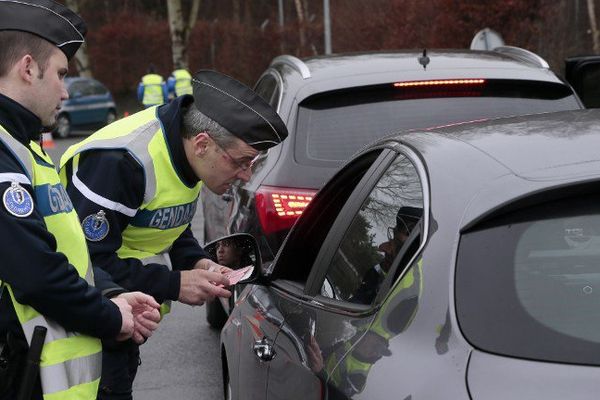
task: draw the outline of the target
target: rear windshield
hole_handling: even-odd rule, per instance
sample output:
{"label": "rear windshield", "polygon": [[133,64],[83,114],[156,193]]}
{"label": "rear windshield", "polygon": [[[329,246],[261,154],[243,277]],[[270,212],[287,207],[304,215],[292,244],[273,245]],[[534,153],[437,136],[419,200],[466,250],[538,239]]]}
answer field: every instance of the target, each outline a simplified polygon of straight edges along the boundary
{"label": "rear windshield", "polygon": [[347,159],[359,149],[368,143],[389,134],[407,130],[440,126],[460,122],[499,117],[566,110],[580,109],[579,104],[568,87],[555,83],[505,80],[492,80],[478,85],[444,85],[397,88],[391,84],[333,92],[312,96],[300,104],[296,140],[295,158],[300,164],[327,165],[336,164]]}
{"label": "rear windshield", "polygon": [[593,365],[600,365],[600,231],[600,195],[596,194],[554,201],[513,212],[463,235],[460,240],[455,287],[458,322],[465,336],[475,347],[491,352],[530,359]]}

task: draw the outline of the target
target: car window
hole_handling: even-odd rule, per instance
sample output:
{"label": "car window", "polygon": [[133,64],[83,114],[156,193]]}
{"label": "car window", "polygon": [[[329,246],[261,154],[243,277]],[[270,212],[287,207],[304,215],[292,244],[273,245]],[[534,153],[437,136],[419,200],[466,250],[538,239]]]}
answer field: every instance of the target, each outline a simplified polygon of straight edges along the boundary
{"label": "car window", "polygon": [[336,174],[317,194],[307,207],[290,232],[275,261],[272,276],[273,280],[284,280],[294,282],[297,287],[304,288],[316,258],[323,245],[324,241],[340,211],[369,169],[377,165],[377,161],[383,151],[379,149],[359,157]]}
{"label": "car window", "polygon": [[562,84],[523,81],[493,80],[480,85],[443,85],[399,88],[389,84],[331,92],[313,96],[303,101],[299,106],[296,134],[295,158],[300,164],[331,166],[349,158],[355,151],[368,143],[385,135],[407,130],[442,126],[454,123],[499,117],[576,109],[582,108],[570,89]]}
{"label": "car window", "polygon": [[408,158],[403,155],[398,155],[385,172],[365,200],[357,213],[352,219],[327,271],[321,294],[326,297],[358,304],[371,305],[405,243],[421,219],[423,211],[423,198],[422,187],[417,170]]}
{"label": "car window", "polygon": [[90,84],[90,90],[91,94],[96,95],[105,95],[108,91],[108,89],[103,85],[99,82],[95,81],[91,81]]}
{"label": "car window", "polygon": [[516,211],[495,219],[463,235],[460,242],[457,270],[456,293],[458,318],[465,335],[475,346],[492,352],[533,359],[600,365],[597,351],[600,340],[600,196],[596,194],[551,201]]}
{"label": "car window", "polygon": [[89,95],[89,88],[85,81],[76,81],[71,84],[68,89],[69,95],[71,97],[75,97],[80,96]]}
{"label": "car window", "polygon": [[273,108],[277,109],[278,102],[279,96],[279,90],[276,78],[271,75],[265,75],[256,85],[254,89],[258,95],[271,105]]}

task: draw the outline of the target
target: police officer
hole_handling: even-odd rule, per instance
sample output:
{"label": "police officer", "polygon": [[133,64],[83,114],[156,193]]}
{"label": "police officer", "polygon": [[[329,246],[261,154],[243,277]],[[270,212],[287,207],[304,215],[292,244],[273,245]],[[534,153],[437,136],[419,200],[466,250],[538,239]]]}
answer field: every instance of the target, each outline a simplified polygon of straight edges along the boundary
{"label": "police officer", "polygon": [[[50,0],[0,0],[0,141],[0,251],[2,258],[0,265],[0,385],[0,399],[14,399],[23,374],[21,366],[35,327],[42,326],[47,329],[34,398],[95,399],[100,376],[101,344],[97,338],[129,338],[137,331],[137,340],[143,340],[139,333],[148,335],[156,322],[144,321],[144,310],[158,319],[157,302],[142,293],[122,294],[110,300],[93,287],[93,274],[84,236],[76,213],[51,160],[38,144],[43,127],[54,125],[61,101],[68,97],[64,84],[68,63],[83,41],[86,29],[82,20],[67,8]],[[108,281],[99,280],[103,290],[116,294],[122,292]]]}
{"label": "police officer", "polygon": [[156,67],[151,63],[147,70],[147,74],[143,76],[138,86],[137,93],[138,99],[146,108],[165,103],[168,99],[167,87],[162,76],[156,73]]}
{"label": "police officer", "polygon": [[[118,284],[129,290],[140,290],[153,296],[160,302],[174,300],[198,306],[214,296],[229,297],[231,292],[219,286],[229,283],[219,272],[230,270],[209,259],[192,234],[190,224],[196,209],[199,192],[202,184],[217,194],[222,194],[237,180],[249,181],[252,173],[251,168],[259,152],[281,143],[287,137],[287,129],[275,111],[252,90],[232,78],[214,71],[201,71],[193,77],[194,96],[184,95],[163,106],[150,108],[107,126],[65,152],[61,161],[61,173],[83,225],[94,264],[109,272]],[[100,399],[130,399],[132,382],[137,369],[139,350],[133,342],[126,348],[122,347],[104,353]]]}
{"label": "police officer", "polygon": [[422,208],[407,206],[401,206],[396,215],[396,223],[394,227],[389,227],[387,232],[388,240],[379,245],[378,249],[383,253],[384,257],[379,264],[368,270],[363,277],[363,280],[358,288],[351,297],[349,301],[360,304],[371,304],[379,291],[380,286],[383,282],[401,248],[408,238],[410,234],[422,217]]}
{"label": "police officer", "polygon": [[168,92],[173,98],[187,94],[192,94],[193,92],[191,81],[191,74],[185,69],[179,66],[172,72],[170,77],[168,78],[167,83]]}

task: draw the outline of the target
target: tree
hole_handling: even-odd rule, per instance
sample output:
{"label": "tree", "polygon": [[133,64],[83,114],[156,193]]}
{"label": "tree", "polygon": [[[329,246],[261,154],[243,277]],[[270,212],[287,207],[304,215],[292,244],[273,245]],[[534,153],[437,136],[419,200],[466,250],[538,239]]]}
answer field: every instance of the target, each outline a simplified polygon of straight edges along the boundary
{"label": "tree", "polygon": [[[79,74],[80,76],[92,78],[93,76],[90,65],[87,48],[87,44],[84,42],[80,49],[76,52],[75,56],[75,60]],[[86,2],[83,0],[65,0],[66,6],[76,13],[80,15],[79,8],[79,2]]]}
{"label": "tree", "polygon": [[600,33],[598,29],[596,17],[595,13],[594,0],[587,0],[588,12],[593,42],[593,50],[595,54],[600,53]]}
{"label": "tree", "polygon": [[172,57],[173,65],[177,68],[189,69],[188,49],[190,34],[196,24],[198,12],[200,5],[200,0],[192,0],[187,21],[185,20],[181,0],[167,0],[168,18],[172,44]]}

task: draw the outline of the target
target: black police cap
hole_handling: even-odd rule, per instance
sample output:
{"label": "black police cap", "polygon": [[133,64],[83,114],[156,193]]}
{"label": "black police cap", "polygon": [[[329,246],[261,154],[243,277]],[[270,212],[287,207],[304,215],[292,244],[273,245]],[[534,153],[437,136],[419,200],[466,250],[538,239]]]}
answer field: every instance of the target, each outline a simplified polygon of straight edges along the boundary
{"label": "black police cap", "polygon": [[275,110],[255,92],[240,82],[228,76],[212,70],[202,70],[195,74],[192,80],[193,87],[194,103],[196,108],[252,147],[260,151],[265,150],[282,142],[288,135],[287,128]]}
{"label": "black police cap", "polygon": [[66,56],[70,60],[83,42],[87,29],[83,20],[76,14],[64,6],[51,0],[0,0],[0,31],[10,30],[27,32],[38,36],[56,45]]}
{"label": "black police cap", "polygon": [[398,210],[396,217],[396,227],[402,227],[407,228],[407,223],[416,223],[422,216],[423,212],[422,208],[407,206],[403,206]]}

